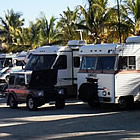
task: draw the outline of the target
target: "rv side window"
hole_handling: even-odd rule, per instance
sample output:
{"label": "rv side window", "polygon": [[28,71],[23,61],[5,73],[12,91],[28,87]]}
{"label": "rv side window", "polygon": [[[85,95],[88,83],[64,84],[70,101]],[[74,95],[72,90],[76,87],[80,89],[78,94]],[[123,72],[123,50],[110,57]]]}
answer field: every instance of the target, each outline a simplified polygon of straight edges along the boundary
{"label": "rv side window", "polygon": [[54,66],[55,69],[66,69],[67,67],[67,56],[65,55],[60,55],[55,65]]}
{"label": "rv side window", "polygon": [[119,57],[119,61],[118,68],[121,69],[125,69],[129,70],[137,68],[136,67],[135,60],[135,56],[127,56],[123,57],[121,56]]}
{"label": "rv side window", "polygon": [[9,84],[12,85],[14,85],[14,82],[15,76],[10,76],[9,80]]}
{"label": "rv side window", "polygon": [[79,68],[80,66],[80,57],[74,57],[73,62],[74,60],[74,66],[75,68]]}

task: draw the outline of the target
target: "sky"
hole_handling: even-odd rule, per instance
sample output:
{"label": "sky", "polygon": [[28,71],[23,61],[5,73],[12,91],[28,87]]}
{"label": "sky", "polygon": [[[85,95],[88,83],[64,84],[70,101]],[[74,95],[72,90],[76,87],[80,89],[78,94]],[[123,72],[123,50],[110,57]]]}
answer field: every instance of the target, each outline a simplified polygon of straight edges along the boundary
{"label": "sky", "polygon": [[[84,6],[86,2],[86,0],[0,0],[0,17],[4,17],[4,11],[10,10],[13,9],[15,13],[16,12],[19,12],[23,14],[23,16],[22,16],[25,20],[25,26],[29,26],[29,21],[35,21],[36,18],[40,16],[40,12],[43,12],[48,20],[49,20],[51,16],[53,16],[57,18],[61,17],[59,15],[64,13],[62,12],[67,10],[67,7],[70,7],[71,10],[74,10],[77,5],[81,5]],[[113,0],[109,0],[111,1]]]}

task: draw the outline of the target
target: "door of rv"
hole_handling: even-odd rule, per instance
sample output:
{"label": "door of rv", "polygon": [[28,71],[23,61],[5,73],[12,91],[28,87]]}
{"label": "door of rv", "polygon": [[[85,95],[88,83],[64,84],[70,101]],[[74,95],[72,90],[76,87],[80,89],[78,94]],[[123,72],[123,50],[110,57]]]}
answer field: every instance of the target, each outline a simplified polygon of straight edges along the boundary
{"label": "door of rv", "polygon": [[53,68],[56,69],[58,69],[58,79],[57,86],[67,86],[72,85],[72,68],[71,70],[72,64],[72,55],[71,51],[66,51],[68,52],[63,53],[65,52],[61,52],[61,54],[57,56],[57,59],[55,64]]}

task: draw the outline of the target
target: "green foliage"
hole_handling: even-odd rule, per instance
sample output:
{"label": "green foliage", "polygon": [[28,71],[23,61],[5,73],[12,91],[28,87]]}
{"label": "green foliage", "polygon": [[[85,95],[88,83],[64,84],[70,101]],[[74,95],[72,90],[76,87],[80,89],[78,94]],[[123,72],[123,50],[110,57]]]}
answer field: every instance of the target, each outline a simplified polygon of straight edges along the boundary
{"label": "green foliage", "polygon": [[[24,18],[22,18],[22,14],[20,12],[16,12],[12,9],[5,12],[5,16],[0,18],[0,41],[4,47],[3,51],[14,52],[21,51],[25,51],[39,47],[44,45],[59,44],[63,45],[67,44],[68,40],[80,40],[80,36],[79,29],[82,30],[82,36],[88,43],[115,42],[119,42],[118,9],[117,5],[113,7],[108,7],[108,0],[85,0],[85,6],[78,5],[74,10],[70,10],[67,6],[67,10],[62,13],[59,18],[52,17],[48,20],[44,13],[40,13],[40,17],[36,18],[35,22],[30,21],[29,27],[23,27],[24,23]],[[120,16],[120,28],[121,38],[124,42],[127,37],[131,35],[140,35],[140,0],[119,0],[120,4],[120,10],[119,8]],[[117,0],[116,3],[117,4]]]}

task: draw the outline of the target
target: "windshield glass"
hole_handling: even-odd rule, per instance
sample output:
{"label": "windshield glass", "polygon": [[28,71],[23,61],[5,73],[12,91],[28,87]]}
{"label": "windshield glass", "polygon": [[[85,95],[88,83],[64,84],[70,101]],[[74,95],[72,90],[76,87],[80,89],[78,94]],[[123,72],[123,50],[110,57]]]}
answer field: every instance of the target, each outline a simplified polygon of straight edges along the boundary
{"label": "windshield glass", "polygon": [[3,58],[1,59],[0,60],[0,68],[7,67],[13,66],[12,65],[12,58]]}
{"label": "windshield glass", "polygon": [[0,69],[2,69],[3,68],[4,58],[1,58],[0,61]]}
{"label": "windshield glass", "polygon": [[26,81],[28,85],[30,82],[31,78],[31,74],[26,75],[27,77],[27,81]]}
{"label": "windshield glass", "polygon": [[98,61],[97,65],[96,70],[114,70],[115,61],[116,57],[114,56],[106,56],[104,57],[98,57]]}
{"label": "windshield glass", "polygon": [[51,69],[51,67],[54,62],[57,55],[50,55],[46,54],[48,55],[32,55],[27,64],[26,65],[25,70],[34,70],[47,69]]}
{"label": "windshield glass", "polygon": [[95,68],[96,64],[95,66],[97,58],[95,57],[83,57],[82,62],[81,69],[85,70],[89,70],[90,69],[95,70]]}
{"label": "windshield glass", "polygon": [[94,57],[84,56],[82,60],[81,69],[84,70],[114,70],[115,64],[116,56],[104,56]]}

